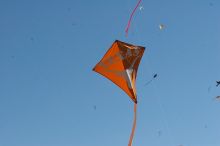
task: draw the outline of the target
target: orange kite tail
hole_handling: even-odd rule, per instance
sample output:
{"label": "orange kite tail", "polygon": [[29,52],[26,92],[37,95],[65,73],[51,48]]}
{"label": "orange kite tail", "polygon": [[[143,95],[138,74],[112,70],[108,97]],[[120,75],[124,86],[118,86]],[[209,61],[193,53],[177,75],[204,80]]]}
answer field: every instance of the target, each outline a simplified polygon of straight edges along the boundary
{"label": "orange kite tail", "polygon": [[133,123],[132,132],[131,132],[129,141],[128,146],[132,146],[132,141],[133,139],[136,126],[137,110],[137,105],[138,104],[134,103],[134,119]]}

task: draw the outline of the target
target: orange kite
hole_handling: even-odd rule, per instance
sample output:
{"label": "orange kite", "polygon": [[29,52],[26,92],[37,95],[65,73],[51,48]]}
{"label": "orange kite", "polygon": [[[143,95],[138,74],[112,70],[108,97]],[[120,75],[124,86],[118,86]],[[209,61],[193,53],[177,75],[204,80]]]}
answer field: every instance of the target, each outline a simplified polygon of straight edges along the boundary
{"label": "orange kite", "polygon": [[100,61],[93,69],[94,71],[99,73],[104,76],[110,80],[118,86],[124,91],[125,91],[132,100],[136,103],[137,103],[137,97],[135,84],[138,67],[145,48],[140,46],[136,46],[116,40],[111,47]]}
{"label": "orange kite", "polygon": [[128,145],[131,146],[134,133],[136,125],[136,112],[137,96],[135,83],[139,64],[144,52],[145,48],[140,46],[137,46],[130,44],[117,40],[116,40],[100,61],[92,70],[104,76],[110,80],[123,90],[134,102],[135,103],[134,110],[135,114],[134,118],[134,122],[132,131]]}

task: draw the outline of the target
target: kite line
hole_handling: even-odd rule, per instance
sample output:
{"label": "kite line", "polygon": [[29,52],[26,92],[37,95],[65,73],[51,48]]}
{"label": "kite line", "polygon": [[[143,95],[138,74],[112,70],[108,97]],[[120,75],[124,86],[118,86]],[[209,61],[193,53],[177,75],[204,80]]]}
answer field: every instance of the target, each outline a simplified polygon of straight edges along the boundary
{"label": "kite line", "polygon": [[131,21],[136,10],[140,4],[142,0],[139,0],[136,6],[133,10],[131,14],[125,31],[126,32],[126,36],[128,36],[128,31],[130,27]]}

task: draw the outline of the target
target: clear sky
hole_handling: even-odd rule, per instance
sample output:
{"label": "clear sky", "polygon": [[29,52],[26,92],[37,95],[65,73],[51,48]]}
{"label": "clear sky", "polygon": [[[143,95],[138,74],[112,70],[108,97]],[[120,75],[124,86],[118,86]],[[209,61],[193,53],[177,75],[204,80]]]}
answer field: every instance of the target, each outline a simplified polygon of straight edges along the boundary
{"label": "clear sky", "polygon": [[[138,0],[36,0],[0,0],[0,146],[127,146],[133,120],[133,102],[124,92],[107,79],[92,71],[92,69],[116,39],[137,45],[145,46],[146,50],[139,67],[137,79],[138,105],[138,113],[137,126],[133,146],[220,146],[220,102],[214,98],[220,94],[220,87],[216,87],[215,81],[220,79],[220,0],[143,0],[140,6],[144,8],[136,10],[127,39],[125,35],[125,29],[131,12]],[[147,86],[144,86],[152,77],[155,72],[159,76]],[[163,30],[158,29],[160,24],[166,25]]]}

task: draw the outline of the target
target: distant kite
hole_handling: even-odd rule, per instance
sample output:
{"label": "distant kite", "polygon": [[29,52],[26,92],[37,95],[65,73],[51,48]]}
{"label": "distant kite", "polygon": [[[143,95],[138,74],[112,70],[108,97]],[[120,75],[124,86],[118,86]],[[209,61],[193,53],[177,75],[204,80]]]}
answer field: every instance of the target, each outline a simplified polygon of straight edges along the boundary
{"label": "distant kite", "polygon": [[217,88],[220,84],[220,81],[216,81],[217,84],[216,85]]}
{"label": "distant kite", "polygon": [[145,8],[142,6],[141,5],[139,9],[142,10]]}
{"label": "distant kite", "polygon": [[162,31],[165,27],[165,25],[161,24],[159,26],[160,31],[161,29]]}
{"label": "distant kite", "polygon": [[[132,146],[132,140],[133,138],[136,125],[136,116],[137,100],[136,85],[135,87],[137,73],[139,64],[143,55],[145,48],[143,47],[130,44],[117,40],[112,44],[110,48],[99,62],[92,70],[102,75],[107,78],[115,84],[120,88],[131,98],[134,103],[134,121],[132,130],[128,146]],[[112,99],[115,100],[117,99]]]}
{"label": "distant kite", "polygon": [[[216,81],[217,85],[216,86],[217,88],[220,84],[220,81]],[[220,100],[220,96],[217,96],[216,99]]]}

